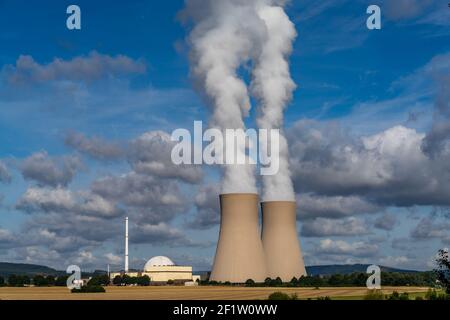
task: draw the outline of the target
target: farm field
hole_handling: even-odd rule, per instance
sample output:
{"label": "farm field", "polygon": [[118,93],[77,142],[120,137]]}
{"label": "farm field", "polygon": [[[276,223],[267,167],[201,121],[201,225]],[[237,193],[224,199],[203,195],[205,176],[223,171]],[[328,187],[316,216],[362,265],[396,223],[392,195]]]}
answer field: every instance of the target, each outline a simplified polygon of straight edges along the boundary
{"label": "farm field", "polygon": [[[323,287],[318,289],[312,288],[299,288],[265,287],[260,288],[248,287],[232,287],[210,286],[189,287],[167,286],[151,286],[149,287],[106,287],[106,293],[92,293],[76,294],[70,293],[68,289],[64,287],[28,287],[22,288],[4,287],[0,287],[0,300],[244,300],[267,299],[270,294],[276,291],[281,291],[290,294],[297,294],[299,299],[304,299],[328,296],[334,299],[361,299],[366,294],[367,289],[363,287]],[[407,292],[412,296],[424,294],[428,289],[427,287],[382,287],[383,293],[388,294],[396,291],[400,293]]]}

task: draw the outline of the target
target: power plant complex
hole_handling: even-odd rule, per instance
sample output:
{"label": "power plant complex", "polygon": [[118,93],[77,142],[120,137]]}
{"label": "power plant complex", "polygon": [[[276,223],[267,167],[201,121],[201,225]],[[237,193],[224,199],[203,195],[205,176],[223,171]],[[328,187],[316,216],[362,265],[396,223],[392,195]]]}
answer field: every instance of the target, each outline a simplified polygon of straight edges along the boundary
{"label": "power plant complex", "polygon": [[[220,282],[243,283],[250,279],[256,282],[263,282],[268,277],[274,279],[279,277],[284,282],[288,282],[294,277],[298,278],[306,274],[302,253],[297,235],[296,220],[296,201],[266,201],[261,203],[262,220],[259,216],[259,198],[257,193],[229,193],[220,195],[220,233],[213,265],[209,280]],[[192,275],[192,266],[177,266],[168,257],[158,256],[151,259],[146,263],[142,271],[129,272],[128,239],[128,218],[125,218],[125,267],[124,272],[110,273],[111,278],[123,274],[134,276],[148,275],[152,282],[166,282],[170,280],[196,282],[201,277]],[[262,223],[262,229],[260,225],[260,219]]]}
{"label": "power plant complex", "polygon": [[306,273],[300,246],[297,235],[296,220],[296,201],[269,201],[261,203],[262,219],[262,232],[259,224],[258,205],[258,195],[251,193],[231,193],[220,195],[220,203],[221,217],[220,232],[213,267],[210,278],[211,281],[241,283],[251,279],[257,282],[263,282],[267,277],[274,278],[280,277],[284,281],[289,281],[294,277],[300,277]]}

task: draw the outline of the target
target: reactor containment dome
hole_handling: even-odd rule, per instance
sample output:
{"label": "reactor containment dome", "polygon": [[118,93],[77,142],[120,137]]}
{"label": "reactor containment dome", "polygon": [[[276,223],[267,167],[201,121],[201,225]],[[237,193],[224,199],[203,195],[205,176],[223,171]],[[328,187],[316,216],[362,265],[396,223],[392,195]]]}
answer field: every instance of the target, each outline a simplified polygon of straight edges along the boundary
{"label": "reactor containment dome", "polygon": [[155,256],[148,260],[144,267],[144,270],[149,270],[152,268],[151,267],[170,266],[175,266],[175,264],[172,260],[165,256]]}

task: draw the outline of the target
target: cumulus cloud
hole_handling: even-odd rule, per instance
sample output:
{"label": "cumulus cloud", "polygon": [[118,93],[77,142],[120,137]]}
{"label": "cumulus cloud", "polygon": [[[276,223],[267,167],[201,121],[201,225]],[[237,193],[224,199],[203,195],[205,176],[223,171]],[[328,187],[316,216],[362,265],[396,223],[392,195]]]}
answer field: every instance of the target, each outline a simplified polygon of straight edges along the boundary
{"label": "cumulus cloud", "polygon": [[450,223],[444,222],[438,222],[430,217],[426,217],[421,219],[418,223],[411,231],[411,237],[415,239],[426,239],[424,240],[436,238],[440,239],[444,241],[450,241],[450,235],[448,231],[450,228]]}
{"label": "cumulus cloud", "polygon": [[124,257],[111,253],[106,253],[104,256],[106,260],[109,264],[116,265],[121,265],[123,262]]}
{"label": "cumulus cloud", "polygon": [[435,56],[427,65],[417,71],[415,77],[431,78],[436,87],[435,108],[433,118],[433,122],[431,128],[424,139],[423,144],[423,149],[426,154],[433,158],[438,158],[450,152],[450,53]]}
{"label": "cumulus cloud", "polygon": [[5,164],[1,161],[0,162],[0,182],[6,183],[10,183],[12,178]]}
{"label": "cumulus cloud", "polygon": [[337,236],[354,236],[367,234],[369,233],[366,225],[363,220],[351,217],[346,219],[336,220],[329,219],[319,218],[312,220],[308,220],[302,223],[302,228],[300,234],[305,237],[314,237]]}
{"label": "cumulus cloud", "polygon": [[17,209],[29,212],[43,212],[68,213],[107,218],[116,217],[122,214],[122,210],[115,205],[115,203],[109,201],[96,194],[84,191],[76,192],[61,188],[52,189],[36,187],[30,187],[19,200],[16,206]]}
{"label": "cumulus cloud", "polygon": [[82,167],[82,162],[78,157],[72,156],[66,156],[59,158],[51,158],[46,151],[41,151],[35,153],[22,161],[20,167],[23,177],[27,180],[31,180],[36,181],[39,185],[55,187],[60,186],[66,186],[71,182],[75,175]]}
{"label": "cumulus cloud", "polygon": [[384,214],[376,218],[374,222],[374,227],[380,229],[384,230],[389,231],[393,230],[397,222],[397,220],[395,216],[391,214],[387,213]]}
{"label": "cumulus cloud", "polygon": [[16,236],[10,231],[6,229],[4,229],[0,227],[0,249],[9,249],[9,248],[17,246],[18,242],[18,240]]}
{"label": "cumulus cloud", "polygon": [[8,81],[13,84],[32,84],[58,80],[91,81],[107,77],[112,77],[123,76],[131,74],[141,74],[146,72],[146,66],[142,61],[133,59],[123,55],[109,56],[92,51],[86,56],[82,56],[76,57],[70,60],[65,60],[58,58],[47,64],[38,64],[31,55],[21,55],[17,60],[15,65],[7,65],[4,70],[6,72]]}
{"label": "cumulus cloud", "polygon": [[381,257],[379,261],[381,265],[385,266],[394,267],[401,267],[410,264],[412,259],[406,256],[402,256],[404,255],[400,256],[387,256],[382,258]]}
{"label": "cumulus cloud", "polygon": [[26,246],[28,247],[19,248],[14,251],[13,259],[16,260],[21,261],[25,263],[29,263],[47,265],[60,265],[62,258],[61,254],[53,250],[51,250],[37,246]]}
{"label": "cumulus cloud", "polygon": [[86,137],[84,134],[75,132],[69,132],[66,136],[64,140],[65,145],[75,149],[81,153],[89,156],[95,159],[100,160],[104,160],[108,161],[118,159],[122,157],[124,152],[120,145],[106,141],[98,137]]}
{"label": "cumulus cloud", "polygon": [[218,196],[220,192],[220,186],[216,184],[209,184],[199,188],[195,197],[195,203],[196,213],[194,219],[188,223],[188,226],[194,229],[207,229],[211,227],[220,223],[220,206]]}
{"label": "cumulus cloud", "polygon": [[52,211],[57,212],[67,211],[71,209],[76,203],[73,195],[71,191],[64,189],[60,188],[54,189],[50,189],[35,187],[31,187],[25,192],[17,203],[16,208],[22,210],[29,212],[38,211],[44,211],[48,212]]}
{"label": "cumulus cloud", "polygon": [[91,188],[93,193],[111,201],[116,201],[126,206],[131,210],[139,212],[139,219],[153,224],[170,220],[178,214],[184,212],[188,206],[188,202],[175,181],[165,181],[151,176],[139,174],[134,172],[130,172],[119,176],[110,176],[99,179],[93,182]]}
{"label": "cumulus cloud", "polygon": [[143,174],[152,175],[163,178],[170,178],[179,179],[188,183],[197,183],[201,181],[203,176],[199,166],[191,165],[177,165],[172,162],[171,155],[172,149],[176,142],[171,141],[171,137],[168,133],[161,131],[151,131],[143,134],[132,141],[129,150],[128,158],[131,165],[135,172]]}
{"label": "cumulus cloud", "polygon": [[196,242],[188,238],[182,231],[163,222],[156,224],[140,224],[131,230],[131,234],[130,241],[134,243],[147,243],[153,245],[166,245],[172,247],[177,247],[181,246],[188,247],[198,247],[209,246],[210,244],[206,243],[202,243]]}
{"label": "cumulus cloud", "polygon": [[357,196],[319,196],[305,193],[297,195],[297,206],[298,216],[300,220],[312,219],[319,217],[332,218],[336,219],[348,216],[351,216],[359,214],[372,213],[379,211],[379,207]]}
{"label": "cumulus cloud", "polygon": [[349,136],[337,124],[320,125],[313,121],[299,121],[294,126],[291,132],[292,164],[296,187],[298,192],[310,192],[321,195],[336,196],[358,196],[378,205],[410,206],[415,205],[450,205],[450,187],[447,182],[450,178],[450,153],[444,153],[432,160],[424,154],[421,147],[425,135],[412,129],[401,126],[396,126],[376,134],[356,139]]}
{"label": "cumulus cloud", "polygon": [[370,257],[376,255],[378,252],[378,246],[375,244],[371,244],[360,241],[355,242],[351,243],[345,241],[339,240],[333,240],[328,238],[326,239],[322,239],[316,247],[315,251],[320,254],[341,255],[349,255],[357,257]]}

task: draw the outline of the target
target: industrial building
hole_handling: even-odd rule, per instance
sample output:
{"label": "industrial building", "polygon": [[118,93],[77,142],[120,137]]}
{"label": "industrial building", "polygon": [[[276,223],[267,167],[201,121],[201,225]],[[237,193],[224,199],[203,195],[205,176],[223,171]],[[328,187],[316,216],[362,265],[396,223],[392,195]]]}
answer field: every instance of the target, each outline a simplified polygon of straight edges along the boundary
{"label": "industrial building", "polygon": [[118,275],[122,275],[126,274],[132,277],[143,276],[147,275],[152,283],[166,283],[170,280],[176,283],[197,282],[197,279],[200,280],[200,276],[194,275],[192,273],[192,266],[179,266],[175,264],[172,260],[167,257],[163,256],[156,256],[147,261],[142,271],[120,272],[114,272],[110,274],[111,280]]}
{"label": "industrial building", "polygon": [[200,282],[200,275],[192,275],[192,266],[184,266],[176,265],[172,260],[165,256],[156,256],[148,260],[141,271],[129,271],[129,254],[128,247],[129,249],[128,216],[125,219],[125,249],[124,270],[120,272],[109,272],[111,280],[118,276],[128,275],[129,277],[148,276],[152,284],[167,283],[169,280],[175,283],[184,283],[187,285],[196,285],[199,280]]}
{"label": "industrial building", "polygon": [[296,220],[296,203],[289,201],[273,201],[261,203],[262,215],[262,232],[259,224],[258,207],[258,195],[249,193],[232,193],[220,195],[220,207],[221,213],[220,232],[210,280],[224,282],[242,283],[249,279],[262,283],[267,277],[274,278],[280,277],[284,281],[289,281],[294,277],[298,278],[306,274],[303,258],[297,235]]}

